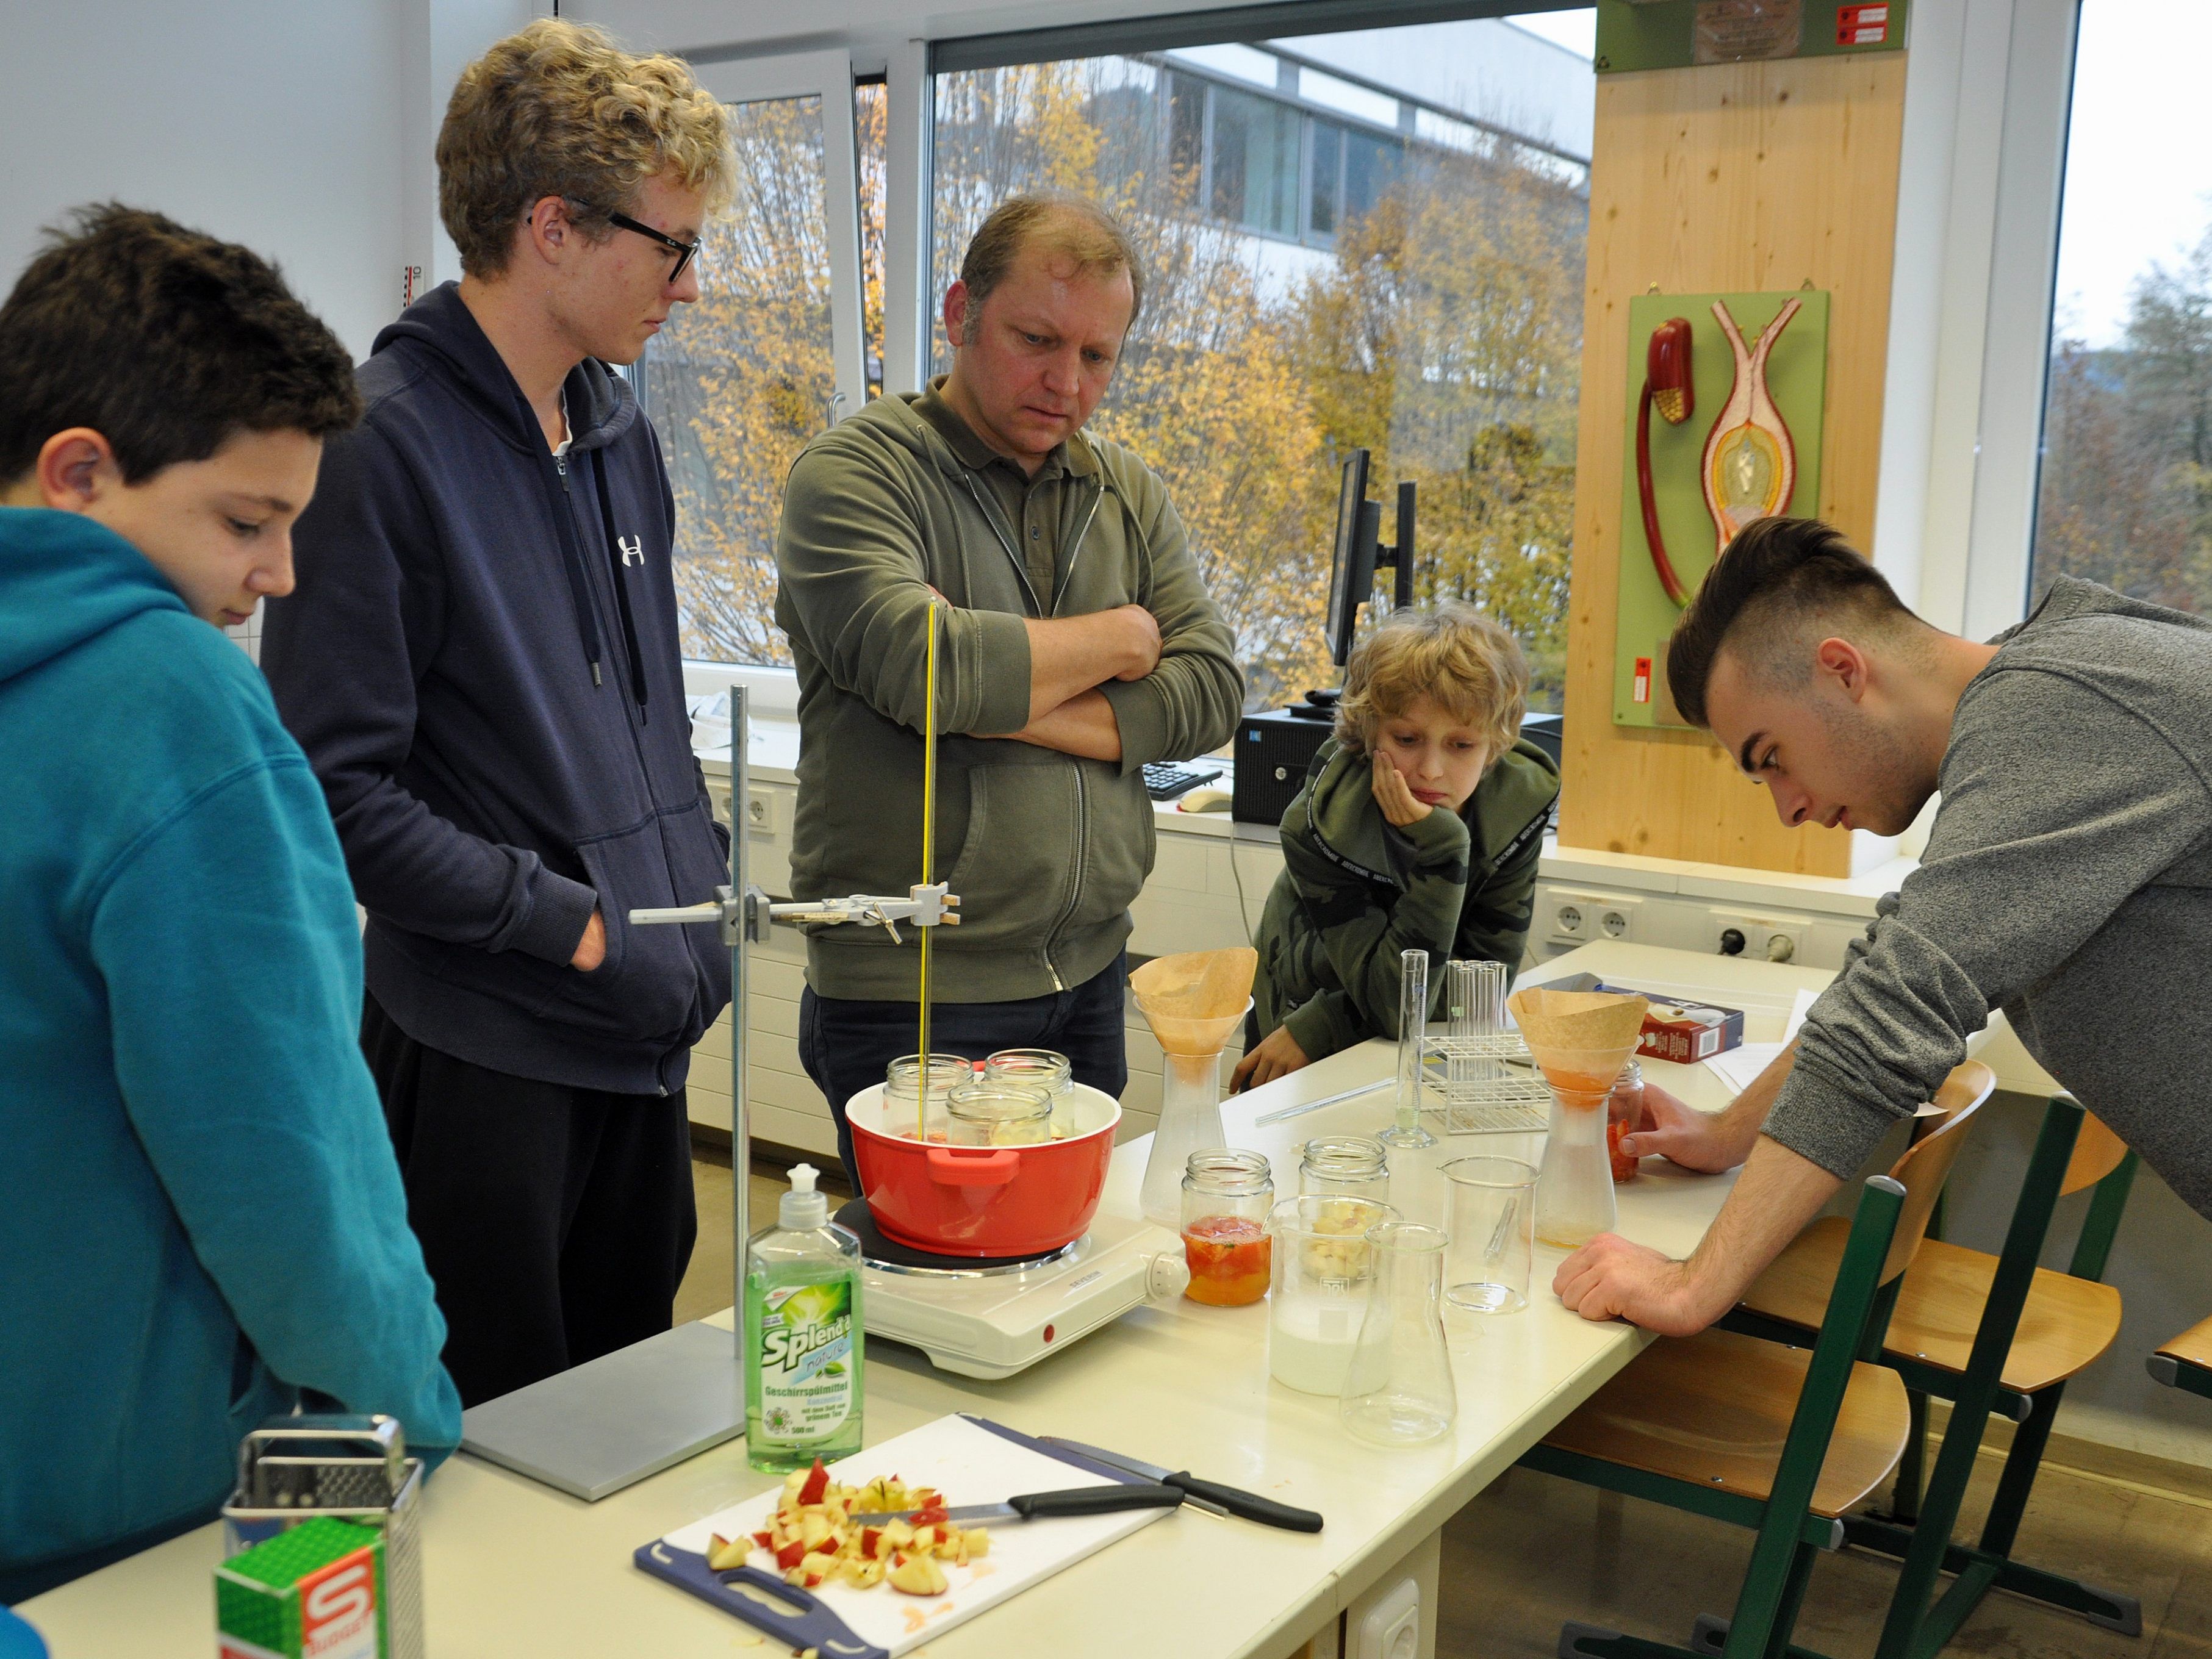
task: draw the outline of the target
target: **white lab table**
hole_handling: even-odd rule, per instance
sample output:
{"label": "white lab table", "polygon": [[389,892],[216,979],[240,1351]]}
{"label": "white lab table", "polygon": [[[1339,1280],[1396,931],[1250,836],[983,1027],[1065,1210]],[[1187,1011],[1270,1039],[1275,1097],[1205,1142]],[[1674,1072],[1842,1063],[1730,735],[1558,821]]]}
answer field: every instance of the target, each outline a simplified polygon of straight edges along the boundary
{"label": "white lab table", "polygon": [[[915,1352],[881,1342],[868,1349],[866,1438],[872,1444],[952,1410],[974,1411],[1030,1432],[1065,1434],[1322,1510],[1327,1528],[1307,1537],[1184,1509],[925,1646],[938,1659],[1050,1652],[1057,1659],[1146,1654],[1270,1659],[1295,1651],[1428,1537],[1650,1340],[1626,1324],[1586,1322],[1561,1308],[1547,1287],[1559,1252],[1539,1249],[1530,1308],[1508,1317],[1447,1316],[1460,1413],[1452,1433],[1426,1446],[1379,1451],[1354,1442],[1340,1427],[1335,1402],[1272,1384],[1266,1366],[1266,1305],[1220,1310],[1183,1301],[1137,1310],[1017,1377],[990,1383],[938,1372]],[[428,1487],[423,1520],[428,1652],[435,1659],[648,1654],[666,1659],[750,1650],[750,1632],[629,1565],[635,1546],[775,1484],[745,1468],[742,1441],[733,1441],[592,1505],[464,1455],[453,1459]],[[61,1659],[166,1659],[208,1650],[220,1528],[210,1525],[39,1598],[21,1609]],[[1826,983],[1826,972],[1606,943],[1560,957],[1525,975],[1530,984],[1580,971],[1747,1007],[1750,1039],[1776,1038],[1794,991]],[[1295,1146],[1322,1132],[1371,1132],[1389,1121],[1388,1088],[1262,1128],[1255,1117],[1389,1075],[1395,1050],[1373,1042],[1224,1104],[1230,1141],[1268,1153],[1282,1193],[1295,1190]],[[1673,1255],[1686,1254],[1708,1226],[1733,1177],[1692,1176],[1649,1161],[1644,1178],[1620,1189],[1620,1231]],[[1449,1137],[1394,1177],[1394,1200],[1415,1219],[1436,1220],[1442,1162],[1475,1151],[1535,1157],[1540,1136]],[[1726,1090],[1705,1067],[1649,1064],[1646,1075],[1700,1107],[1723,1104]],[[1104,1206],[1133,1216],[1149,1137],[1119,1148]]]}

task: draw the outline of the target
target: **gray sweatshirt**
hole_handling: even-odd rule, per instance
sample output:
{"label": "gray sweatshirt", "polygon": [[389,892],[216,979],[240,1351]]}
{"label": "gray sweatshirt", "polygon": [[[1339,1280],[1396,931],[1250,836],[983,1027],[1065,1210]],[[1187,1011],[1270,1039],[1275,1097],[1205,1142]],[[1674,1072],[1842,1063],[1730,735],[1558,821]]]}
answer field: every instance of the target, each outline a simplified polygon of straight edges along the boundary
{"label": "gray sweatshirt", "polygon": [[2002,1008],[2031,1054],[2073,1095],[2131,1145],[2197,1212],[2212,1218],[2212,623],[2064,576],[2024,624],[1998,637],[1999,653],[1961,695],[1939,776],[1942,802],[1920,868],[1879,904],[1877,918],[1806,1019],[1793,1072],[1773,1106],[1765,1132],[1842,1178],[1855,1175],[1889,1125],[1931,1097],[1993,1010]]}

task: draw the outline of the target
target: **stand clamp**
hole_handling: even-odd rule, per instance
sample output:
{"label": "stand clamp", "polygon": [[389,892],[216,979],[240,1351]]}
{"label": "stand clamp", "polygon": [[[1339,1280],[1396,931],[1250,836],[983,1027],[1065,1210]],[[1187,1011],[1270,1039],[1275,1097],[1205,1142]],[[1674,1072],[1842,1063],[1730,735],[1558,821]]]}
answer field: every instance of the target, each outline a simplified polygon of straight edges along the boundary
{"label": "stand clamp", "polygon": [[836,925],[849,923],[883,927],[895,942],[902,942],[896,923],[903,921],[919,928],[959,924],[959,898],[940,883],[913,885],[907,897],[860,895],[811,901],[772,902],[761,888],[749,885],[740,899],[728,884],[717,886],[713,902],[684,907],[632,909],[628,915],[631,925],[717,925],[722,943],[733,947],[741,942],[764,942],[770,923],[778,920],[794,925]]}

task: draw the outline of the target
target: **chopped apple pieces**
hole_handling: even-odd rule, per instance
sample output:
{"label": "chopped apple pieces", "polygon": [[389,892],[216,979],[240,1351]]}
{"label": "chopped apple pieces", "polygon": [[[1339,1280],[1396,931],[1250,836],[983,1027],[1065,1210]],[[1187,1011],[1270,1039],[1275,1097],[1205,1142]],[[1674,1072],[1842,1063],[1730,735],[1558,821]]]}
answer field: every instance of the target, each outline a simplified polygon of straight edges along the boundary
{"label": "chopped apple pieces", "polygon": [[[896,1475],[872,1480],[857,1488],[836,1483],[818,1459],[811,1469],[792,1473],[765,1529],[733,1540],[713,1537],[708,1565],[717,1571],[744,1565],[756,1548],[770,1554],[787,1583],[809,1589],[834,1581],[864,1589],[887,1582],[896,1590],[916,1595],[939,1595],[949,1587],[942,1563],[964,1565],[988,1553],[989,1534],[981,1528],[962,1528],[951,1522],[941,1495],[933,1487],[908,1487]],[[856,1523],[854,1515],[915,1510],[914,1519],[895,1518],[879,1526]]]}

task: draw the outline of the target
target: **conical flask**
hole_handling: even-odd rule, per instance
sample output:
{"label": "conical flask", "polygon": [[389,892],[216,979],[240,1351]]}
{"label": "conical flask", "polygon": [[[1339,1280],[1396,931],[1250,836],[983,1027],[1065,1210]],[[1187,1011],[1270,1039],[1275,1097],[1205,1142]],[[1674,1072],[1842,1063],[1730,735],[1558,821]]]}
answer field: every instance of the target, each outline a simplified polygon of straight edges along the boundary
{"label": "conical flask", "polygon": [[1447,1431],[1456,1417],[1456,1396],[1442,1317],[1442,1288],[1447,1235],[1435,1228],[1398,1221],[1375,1226],[1365,1235],[1374,1255],[1376,1274],[1340,1400],[1340,1418],[1353,1437],[1375,1445],[1419,1444]]}
{"label": "conical flask", "polygon": [[1606,1139],[1607,1109],[1613,1082],[1638,1042],[1647,1006],[1645,998],[1621,994],[1559,992],[1536,988],[1517,992],[1508,1004],[1553,1093],[1550,1124],[1535,1193],[1535,1237],[1539,1244],[1577,1249],[1616,1225],[1617,1212]]}
{"label": "conical flask", "polygon": [[1226,1145],[1219,1115],[1219,1061],[1225,1044],[1249,1007],[1258,953],[1247,946],[1225,951],[1182,953],[1152,959],[1129,976],[1133,999],[1165,1054],[1160,1114],[1141,1188],[1140,1206],[1147,1219],[1170,1230],[1180,1230],[1182,1176],[1191,1152]]}

